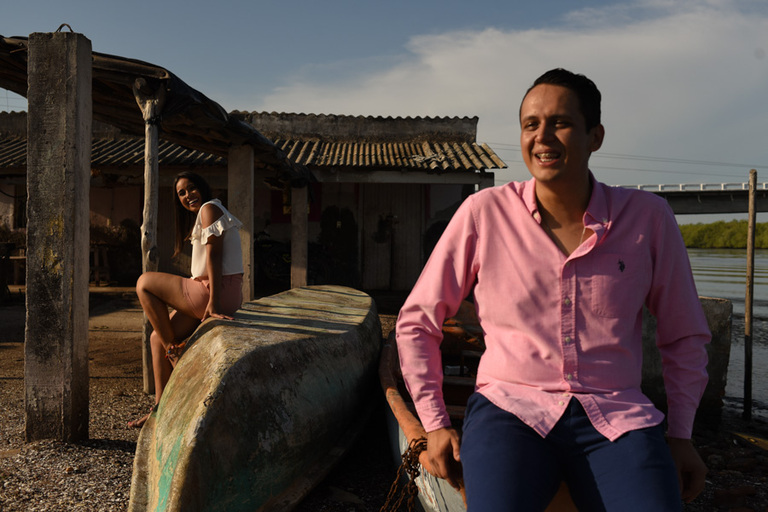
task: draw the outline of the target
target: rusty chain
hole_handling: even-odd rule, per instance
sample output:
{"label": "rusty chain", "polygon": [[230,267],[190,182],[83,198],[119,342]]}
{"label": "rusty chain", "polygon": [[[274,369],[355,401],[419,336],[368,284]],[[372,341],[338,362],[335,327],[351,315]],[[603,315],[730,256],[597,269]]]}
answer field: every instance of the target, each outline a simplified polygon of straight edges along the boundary
{"label": "rusty chain", "polygon": [[[418,488],[415,481],[420,474],[420,470],[419,455],[427,448],[427,442],[424,436],[411,441],[407,449],[402,455],[402,464],[399,466],[395,480],[391,486],[385,503],[379,512],[395,512],[399,511],[405,497],[407,496],[407,512],[414,512],[415,499],[418,494]],[[398,484],[404,474],[408,475],[408,481],[398,494]]]}

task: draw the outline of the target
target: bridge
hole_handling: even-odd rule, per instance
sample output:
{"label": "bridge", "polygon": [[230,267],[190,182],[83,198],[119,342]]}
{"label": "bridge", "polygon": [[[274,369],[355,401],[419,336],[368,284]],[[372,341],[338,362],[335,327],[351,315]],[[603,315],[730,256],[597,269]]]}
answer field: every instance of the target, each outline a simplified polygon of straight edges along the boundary
{"label": "bridge", "polygon": [[[666,199],[676,214],[707,214],[730,213],[748,213],[749,183],[728,183],[710,184],[690,183],[688,184],[629,185],[618,185],[625,188],[631,188],[649,191]],[[755,197],[755,211],[760,212],[768,212],[768,183],[764,182],[756,184]]]}

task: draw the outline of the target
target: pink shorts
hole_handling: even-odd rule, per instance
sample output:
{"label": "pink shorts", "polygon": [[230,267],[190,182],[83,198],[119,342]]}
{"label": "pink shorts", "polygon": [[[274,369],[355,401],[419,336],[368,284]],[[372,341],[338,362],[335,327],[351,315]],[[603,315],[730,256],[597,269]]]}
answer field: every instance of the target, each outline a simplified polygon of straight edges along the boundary
{"label": "pink shorts", "polygon": [[[183,293],[196,317],[202,319],[208,304],[210,297],[209,280],[206,278],[190,278],[184,280],[182,285],[183,289]],[[220,296],[221,313],[228,316],[233,315],[240,307],[242,303],[242,289],[243,275],[240,274],[222,276]]]}

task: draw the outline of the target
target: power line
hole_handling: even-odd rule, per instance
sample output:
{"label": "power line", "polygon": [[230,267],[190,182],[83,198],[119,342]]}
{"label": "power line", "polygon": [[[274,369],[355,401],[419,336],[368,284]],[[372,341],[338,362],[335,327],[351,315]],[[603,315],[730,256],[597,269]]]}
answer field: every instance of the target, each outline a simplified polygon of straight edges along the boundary
{"label": "power line", "polygon": [[[631,160],[649,161],[665,163],[671,163],[693,165],[722,166],[747,168],[767,168],[768,164],[748,164],[728,162],[720,162],[708,160],[698,160],[678,158],[662,157],[657,157],[615,153],[608,153],[600,151],[592,154],[592,158],[615,158]],[[511,150],[520,151],[521,149],[519,145],[504,143],[500,143],[488,142],[488,144],[497,147],[505,147]]]}
{"label": "power line", "polygon": [[[595,165],[590,165],[591,170],[620,171],[626,171],[651,174],[669,174],[699,176],[706,176],[717,177],[734,178],[740,181],[744,181],[746,178],[746,174],[739,175],[735,174],[736,170],[731,173],[720,173],[712,172],[692,171],[665,169],[648,169],[628,167],[607,166]],[[512,161],[506,163],[518,164],[522,165],[524,163],[520,161]]]}
{"label": "power line", "polygon": [[595,153],[593,156],[605,158],[618,158],[632,160],[649,161],[665,163],[675,163],[691,165],[697,165],[716,166],[720,167],[725,166],[747,168],[763,168],[768,167],[768,165],[734,163],[730,162],[723,162],[696,160],[673,158],[653,157],[630,155],[603,153]]}
{"label": "power line", "polygon": [[[735,177],[742,178],[744,169],[759,168],[766,168],[768,165],[751,165],[728,162],[715,162],[715,161],[657,157],[613,153],[597,152],[592,155],[592,159],[614,159],[634,161],[644,161],[664,164],[668,164],[673,167],[652,169],[621,166],[622,167],[600,165],[590,166],[594,169],[662,174],[674,174],[724,177],[728,178]],[[513,159],[510,163],[523,163],[518,158],[521,146],[507,143],[496,143],[490,142],[489,144],[499,153],[515,152]],[[690,165],[718,167],[720,172],[712,173],[699,170],[693,171],[680,170],[674,167],[680,165]],[[723,167],[731,167],[734,169],[723,169]]]}
{"label": "power line", "polygon": [[[729,177],[736,177],[736,175],[732,175],[721,173],[709,173],[698,171],[687,171],[664,169],[644,169],[608,166],[594,166],[590,165],[590,169],[597,169],[611,171],[626,171],[650,173],[661,174],[678,174],[682,175],[705,176],[720,177],[724,176]],[[745,172],[743,175],[743,180],[744,182],[748,176]]]}

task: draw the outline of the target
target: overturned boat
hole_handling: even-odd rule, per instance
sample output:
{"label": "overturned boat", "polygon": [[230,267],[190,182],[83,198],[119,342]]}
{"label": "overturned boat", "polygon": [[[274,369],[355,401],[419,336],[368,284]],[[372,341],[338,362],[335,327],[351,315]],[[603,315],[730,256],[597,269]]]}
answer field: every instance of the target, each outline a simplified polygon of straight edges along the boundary
{"label": "overturned boat", "polygon": [[129,511],[290,511],[331,469],[357,437],[374,402],[370,399],[376,385],[376,371],[381,345],[381,329],[374,301],[367,295],[354,289],[336,286],[302,287],[244,304],[232,320],[210,320],[201,325],[188,342],[188,348],[173,373],[156,412],[152,413],[140,433],[135,457]]}

